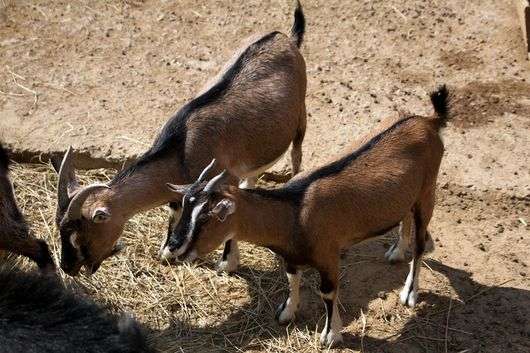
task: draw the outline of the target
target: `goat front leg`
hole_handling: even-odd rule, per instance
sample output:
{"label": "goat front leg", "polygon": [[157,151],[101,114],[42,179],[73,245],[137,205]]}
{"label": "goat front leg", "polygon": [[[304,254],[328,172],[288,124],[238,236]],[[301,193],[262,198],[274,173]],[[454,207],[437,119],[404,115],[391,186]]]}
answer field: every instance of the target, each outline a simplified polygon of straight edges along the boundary
{"label": "goat front leg", "polygon": [[239,249],[238,244],[236,240],[230,239],[225,242],[223,253],[218,265],[218,271],[222,271],[224,272],[231,273],[236,271],[239,265],[240,259]]}
{"label": "goat front leg", "polygon": [[[239,265],[240,261],[239,247],[236,240],[227,240],[225,243],[223,253],[217,267],[218,271],[223,272],[231,273],[236,271]],[[245,189],[254,188],[257,181],[257,177],[248,177],[240,181],[239,187]]]}
{"label": "goat front leg", "polygon": [[299,306],[300,298],[299,294],[300,282],[302,271],[294,266],[287,263],[286,272],[289,283],[289,296],[284,303],[279,306],[276,313],[276,319],[280,325],[285,325],[294,320],[296,312]]}
{"label": "goat front leg", "polygon": [[329,271],[319,271],[321,279],[321,284],[320,288],[321,296],[324,302],[326,311],[326,320],[325,325],[320,337],[320,343],[326,346],[330,346],[338,344],[342,342],[342,336],[341,332],[342,328],[342,322],[338,308],[337,302],[338,294],[338,262],[335,270]]}

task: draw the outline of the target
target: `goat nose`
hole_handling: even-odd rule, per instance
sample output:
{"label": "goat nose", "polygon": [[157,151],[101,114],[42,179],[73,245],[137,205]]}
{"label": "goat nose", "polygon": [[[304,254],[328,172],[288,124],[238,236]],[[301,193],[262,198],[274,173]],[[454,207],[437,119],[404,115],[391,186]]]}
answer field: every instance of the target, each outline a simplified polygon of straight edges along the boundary
{"label": "goat nose", "polygon": [[165,246],[159,253],[160,259],[163,261],[169,260],[173,258],[174,258],[174,256],[172,252],[170,251],[169,246]]}

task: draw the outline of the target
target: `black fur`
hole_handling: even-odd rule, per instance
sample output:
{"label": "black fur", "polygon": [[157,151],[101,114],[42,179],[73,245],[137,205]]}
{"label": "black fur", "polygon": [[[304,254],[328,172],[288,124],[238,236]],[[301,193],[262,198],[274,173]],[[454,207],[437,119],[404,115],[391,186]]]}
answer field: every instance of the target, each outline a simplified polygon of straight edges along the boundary
{"label": "black fur", "polygon": [[329,278],[327,273],[323,272],[320,272],[321,281],[320,288],[320,292],[323,294],[329,294],[336,290],[335,285]]}
{"label": "black fur", "polygon": [[40,250],[35,261],[37,264],[39,268],[43,269],[48,267],[50,268],[54,268],[55,264],[50,251],[47,243],[43,240],[38,239],[40,240],[37,240]]}
{"label": "black fur", "polygon": [[232,240],[229,240],[225,242],[225,244],[222,256],[222,260],[225,261],[228,259],[228,255],[229,255],[231,250]]}
{"label": "black fur", "polygon": [[302,44],[304,38],[305,30],[305,19],[302,7],[299,0],[297,2],[297,6],[295,10],[294,17],[294,21],[293,25],[291,29],[291,36],[295,38],[296,40],[297,47],[300,48]]}
{"label": "black fur", "polygon": [[174,211],[178,211],[181,207],[181,202],[179,201],[174,201],[169,203],[169,207]]}
{"label": "black fur", "polygon": [[66,353],[97,353],[101,352],[126,353],[150,352],[141,329],[133,319],[111,315],[106,309],[83,297],[76,295],[72,289],[65,288],[58,278],[29,273],[4,267],[0,269],[0,353],[39,353],[43,352]]}
{"label": "black fur", "polygon": [[446,85],[441,85],[438,89],[430,94],[430,99],[436,113],[441,121],[441,126],[445,126],[446,123],[449,117],[450,106],[450,102],[449,93]]}
{"label": "black fur", "polygon": [[3,147],[1,143],[0,144],[0,170],[2,170],[7,171],[9,167],[10,163],[10,161],[9,156],[7,152]]}
{"label": "black fur", "polygon": [[166,157],[173,153],[177,153],[175,162],[179,163],[182,171],[187,175],[187,170],[185,162],[185,146],[187,130],[187,121],[193,112],[216,101],[222,97],[224,93],[228,90],[245,65],[255,53],[259,51],[262,47],[276,36],[280,32],[274,31],[264,36],[246,48],[233,65],[227,70],[219,81],[207,91],[201,95],[195,98],[181,108],[165,125],[155,140],[151,148],[134,162],[132,165],[118,173],[115,178],[111,181],[111,185],[116,184],[130,175],[143,166]]}

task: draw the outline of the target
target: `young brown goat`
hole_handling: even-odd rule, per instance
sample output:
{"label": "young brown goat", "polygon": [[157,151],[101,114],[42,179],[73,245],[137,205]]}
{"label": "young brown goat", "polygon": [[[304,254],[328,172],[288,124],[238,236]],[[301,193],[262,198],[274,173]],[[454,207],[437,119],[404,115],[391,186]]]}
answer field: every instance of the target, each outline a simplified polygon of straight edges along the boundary
{"label": "young brown goat", "polygon": [[280,324],[293,320],[299,303],[300,267],[311,266],[319,271],[321,278],[320,288],[327,312],[326,324],[321,336],[321,342],[326,345],[341,342],[341,321],[337,306],[340,250],[368,238],[383,234],[404,220],[402,243],[414,233],[413,258],[408,276],[400,297],[403,304],[414,306],[416,302],[421,260],[429,240],[427,229],[433,211],[436,179],[444,149],[439,133],[448,116],[448,91],[444,86],[430,95],[436,114],[432,117],[411,116],[401,118],[371,138],[360,147],[329,164],[298,176],[280,188],[271,190],[260,189],[246,190],[227,185],[224,181],[229,173],[223,172],[206,183],[196,183],[190,186],[167,185],[175,192],[183,196],[183,215],[169,242],[175,246],[167,250],[178,252],[182,260],[190,260],[210,252],[229,239],[242,240],[270,248],[285,259],[291,295],[279,308],[277,315]]}
{"label": "young brown goat", "polygon": [[25,220],[16,203],[11,182],[9,178],[9,156],[0,143],[0,250],[5,250],[20,255],[25,256],[36,262],[42,272],[51,272],[55,271],[55,265],[53,261],[47,245],[44,240],[37,239],[30,234],[29,228]]}
{"label": "young brown goat", "polygon": [[[196,179],[206,164],[214,157],[219,161],[217,170],[227,169],[231,174],[245,181],[244,187],[252,187],[257,176],[281,157],[292,143],[292,170],[295,175],[299,170],[302,156],[301,145],[304,138],[306,125],[305,95],[306,91],[306,73],[304,60],[299,50],[304,35],[305,21],[299,2],[294,15],[295,20],[289,37],[277,31],[249,39],[242,50],[238,51],[212,83],[207,85],[198,96],[181,108],[166,124],[150,149],[131,166],[122,171],[107,185],[93,185],[83,188],[76,179],[70,152],[66,154],[59,169],[58,202],[56,222],[60,230],[62,246],[61,266],[65,272],[75,276],[83,265],[90,273],[95,272],[103,260],[111,255],[127,220],[137,213],[172,201],[173,215],[168,235],[180,217],[181,204],[165,187],[166,182],[189,183]],[[228,241],[219,268],[229,271],[235,270],[238,263],[237,244]],[[168,245],[166,239],[161,247]],[[168,254],[161,253],[163,259]]]}

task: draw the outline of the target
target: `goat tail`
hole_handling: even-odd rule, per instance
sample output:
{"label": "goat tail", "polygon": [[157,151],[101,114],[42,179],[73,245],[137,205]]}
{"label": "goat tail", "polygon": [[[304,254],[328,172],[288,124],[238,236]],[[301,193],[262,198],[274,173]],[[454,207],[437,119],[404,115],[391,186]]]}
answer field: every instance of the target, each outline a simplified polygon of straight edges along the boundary
{"label": "goat tail", "polygon": [[294,14],[294,21],[293,25],[291,29],[291,36],[295,42],[298,48],[300,48],[302,44],[305,31],[305,19],[302,7],[299,0],[297,0],[296,8]]}
{"label": "goat tail", "polygon": [[438,122],[440,127],[445,127],[446,123],[450,116],[450,97],[449,92],[445,84],[440,86],[434,91],[430,93],[430,97]]}

